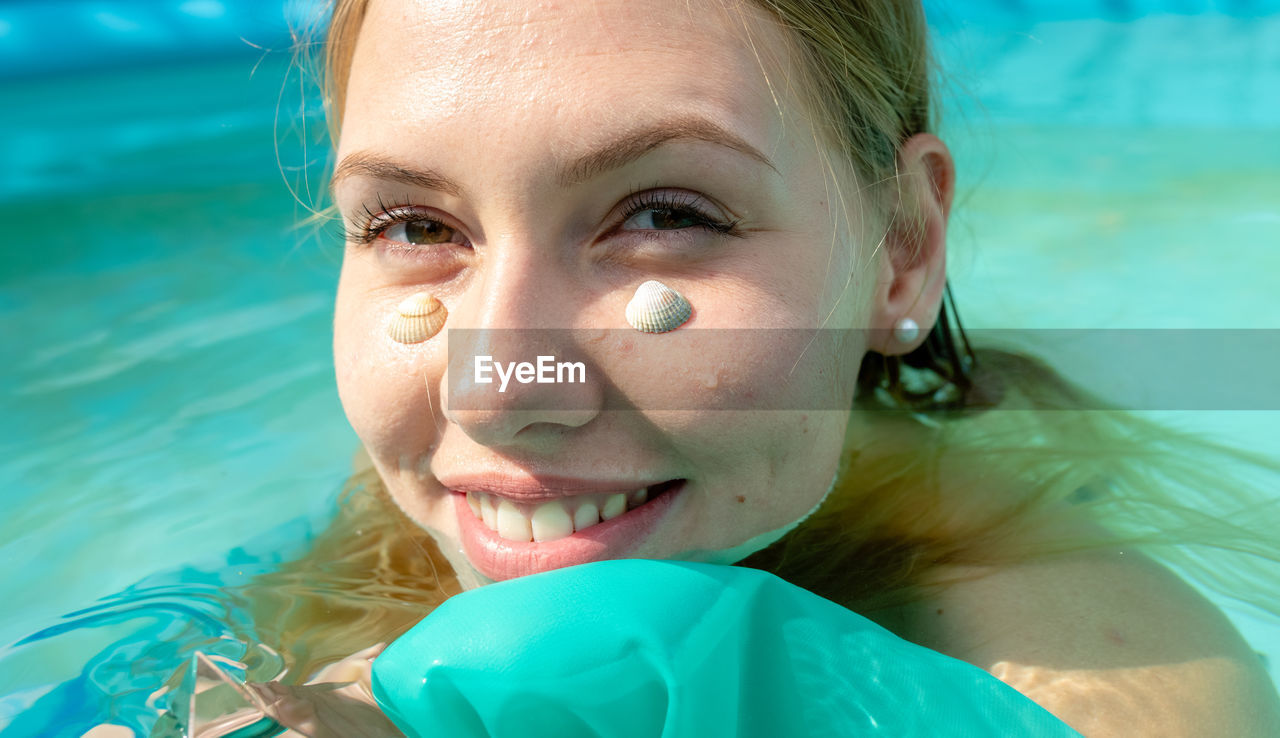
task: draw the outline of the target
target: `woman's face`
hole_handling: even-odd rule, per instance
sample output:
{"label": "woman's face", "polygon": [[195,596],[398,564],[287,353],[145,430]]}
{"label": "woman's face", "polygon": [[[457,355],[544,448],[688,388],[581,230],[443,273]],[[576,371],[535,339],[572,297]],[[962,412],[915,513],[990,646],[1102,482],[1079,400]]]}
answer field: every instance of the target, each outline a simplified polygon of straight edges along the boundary
{"label": "woman's face", "polygon": [[[350,75],[333,192],[349,231],[334,320],[337,380],[347,414],[397,504],[437,540],[467,586],[598,559],[632,557],[732,562],[769,543],[819,502],[836,472],[863,339],[859,332],[814,333],[815,327],[852,329],[863,321],[871,288],[857,262],[872,250],[850,240],[859,229],[838,206],[851,180],[831,178],[796,86],[780,31],[757,9],[683,0],[542,3],[439,0],[373,0],[361,28]],[[694,307],[691,320],[668,334],[640,333],[626,323],[624,312],[638,285],[656,279],[682,293]],[[473,359],[536,363],[541,354],[584,364],[581,383],[475,382]],[[430,292],[449,309],[446,331],[421,344],[398,344],[385,331],[402,300],[417,292]]]}

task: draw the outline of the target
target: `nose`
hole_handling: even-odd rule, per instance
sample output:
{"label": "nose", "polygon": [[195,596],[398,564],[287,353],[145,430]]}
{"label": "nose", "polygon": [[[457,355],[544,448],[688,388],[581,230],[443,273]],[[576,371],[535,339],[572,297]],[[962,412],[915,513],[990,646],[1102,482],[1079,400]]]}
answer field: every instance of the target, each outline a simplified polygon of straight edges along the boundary
{"label": "nose", "polygon": [[458,323],[448,333],[448,364],[443,383],[445,416],[477,443],[492,448],[544,445],[569,430],[587,425],[603,408],[603,378],[584,350],[576,324],[583,304],[582,289],[572,271],[523,257],[496,258],[468,288],[459,306]]}

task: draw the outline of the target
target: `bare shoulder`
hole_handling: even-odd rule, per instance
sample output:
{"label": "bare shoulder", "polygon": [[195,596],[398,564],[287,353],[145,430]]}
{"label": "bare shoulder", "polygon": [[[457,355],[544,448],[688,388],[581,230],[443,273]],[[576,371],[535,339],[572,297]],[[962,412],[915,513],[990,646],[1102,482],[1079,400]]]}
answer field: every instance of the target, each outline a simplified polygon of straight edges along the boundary
{"label": "bare shoulder", "polygon": [[899,631],[908,639],[984,668],[1050,710],[1087,736],[1134,735],[1187,736],[1280,736],[1280,701],[1261,661],[1218,609],[1166,568],[1133,551],[1115,550],[1066,556],[1008,566],[949,572],[964,577],[932,598],[898,613]]}

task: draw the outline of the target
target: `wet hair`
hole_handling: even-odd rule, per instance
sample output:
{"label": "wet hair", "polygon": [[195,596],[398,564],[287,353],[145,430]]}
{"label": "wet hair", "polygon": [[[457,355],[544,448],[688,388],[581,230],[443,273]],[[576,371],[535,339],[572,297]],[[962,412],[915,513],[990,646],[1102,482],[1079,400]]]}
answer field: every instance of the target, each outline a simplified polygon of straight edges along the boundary
{"label": "wet hair", "polygon": [[[954,566],[996,566],[1064,553],[1139,545],[1219,591],[1280,613],[1274,582],[1280,551],[1271,536],[1280,526],[1275,493],[1244,482],[1247,470],[1280,474],[1280,463],[1124,413],[1060,376],[1050,365],[1025,353],[969,346],[949,286],[937,321],[920,347],[900,357],[868,352],[860,365],[853,420],[876,432],[849,432],[836,491],[806,524],[739,564],[765,569],[867,615],[903,603],[948,580],[932,576]],[[909,0],[755,0],[785,31],[799,86],[823,137],[862,184],[851,191],[911,248],[918,217],[902,190],[914,174],[898,171],[898,154],[905,140],[936,128],[927,27],[920,3]],[[374,642],[392,640],[457,590],[457,582],[431,538],[399,511],[369,463],[362,455],[330,528],[318,537],[309,554],[244,589],[259,622],[257,637],[288,655],[293,678],[304,679],[316,669]],[[332,133],[340,130],[348,72],[368,0],[335,0],[322,50],[323,82]],[[1067,533],[1049,530],[1066,517],[1084,521]]]}

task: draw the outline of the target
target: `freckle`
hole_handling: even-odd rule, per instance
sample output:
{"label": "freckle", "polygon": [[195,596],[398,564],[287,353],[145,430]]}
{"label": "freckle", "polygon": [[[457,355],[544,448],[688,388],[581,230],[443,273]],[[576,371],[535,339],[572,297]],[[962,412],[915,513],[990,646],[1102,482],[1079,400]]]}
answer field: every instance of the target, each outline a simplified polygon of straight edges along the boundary
{"label": "freckle", "polygon": [[941,608],[939,608],[936,610],[936,614],[938,615],[942,615],[944,612],[945,611]]}
{"label": "freckle", "polygon": [[1123,645],[1127,642],[1122,634],[1116,629],[1107,629],[1106,634],[1107,640],[1116,645]]}
{"label": "freckle", "polygon": [[745,501],[745,496],[741,495],[737,495],[735,499],[739,503],[744,503]]}

